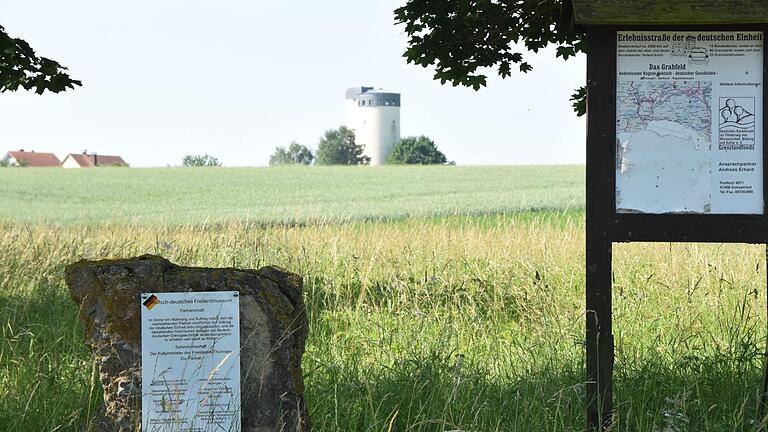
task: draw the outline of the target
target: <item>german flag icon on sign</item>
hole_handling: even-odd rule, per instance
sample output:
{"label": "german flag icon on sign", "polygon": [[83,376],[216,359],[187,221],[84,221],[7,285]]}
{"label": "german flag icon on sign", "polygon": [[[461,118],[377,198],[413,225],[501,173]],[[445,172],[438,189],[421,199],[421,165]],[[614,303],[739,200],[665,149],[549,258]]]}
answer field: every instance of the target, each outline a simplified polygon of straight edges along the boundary
{"label": "german flag icon on sign", "polygon": [[143,302],[143,305],[149,310],[150,310],[158,303],[159,299],[153,294],[147,299]]}

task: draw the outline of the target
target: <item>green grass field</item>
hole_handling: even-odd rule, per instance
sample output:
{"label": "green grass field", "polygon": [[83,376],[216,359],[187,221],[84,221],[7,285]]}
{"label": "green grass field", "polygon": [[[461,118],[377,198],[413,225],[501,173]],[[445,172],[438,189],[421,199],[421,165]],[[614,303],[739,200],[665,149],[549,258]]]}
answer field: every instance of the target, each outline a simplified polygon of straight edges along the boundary
{"label": "green grass field", "polygon": [[[32,170],[0,170],[1,198],[16,204],[13,210],[3,208],[0,231],[0,431],[79,431],[99,406],[100,390],[61,274],[65,265],[79,259],[155,253],[182,265],[257,267],[273,263],[303,275],[310,329],[303,366],[309,410],[317,431],[584,431],[584,237],[582,168],[444,168],[382,170],[385,181],[377,182],[374,169],[276,170],[272,188],[249,187],[269,175],[269,170],[96,170],[91,173],[42,172],[34,179]],[[765,250],[759,245],[635,244],[614,246],[614,327],[616,342],[616,431],[753,431],[765,426],[756,416],[765,336]],[[344,191],[324,196],[338,206],[346,195],[365,196],[378,207],[373,214],[360,201],[330,210],[318,204],[312,217],[301,211],[285,217],[276,210],[272,217],[247,212],[271,195],[273,210],[281,197],[311,197],[305,189],[330,179],[344,179]],[[99,195],[98,205],[65,206],[60,194],[66,185],[80,185],[74,196]],[[119,211],[114,207],[138,185],[160,179],[164,182],[141,190],[145,197],[155,197],[143,206],[137,199]],[[57,194],[6,195],[8,190],[36,191],[44,184],[57,184]],[[225,185],[233,188],[223,196],[241,196],[254,201],[240,208],[218,194]],[[430,190],[423,199],[445,205],[433,211],[419,205],[418,190]],[[472,188],[489,198],[484,207],[472,208]],[[524,207],[507,196],[525,190],[532,201]],[[217,179],[207,191],[183,189],[205,184],[207,176]],[[442,196],[437,191],[453,189],[466,200]],[[183,210],[196,208],[209,210],[187,215]],[[264,223],[294,220],[300,224]]]}
{"label": "green grass field", "polygon": [[198,168],[136,169],[111,168],[83,170],[46,169],[0,169],[0,220],[31,223],[50,222],[61,224],[147,222],[157,224],[215,223],[233,221],[277,222],[338,221],[460,214],[482,214],[516,211],[582,209],[584,200],[584,168],[577,166],[545,167],[302,167],[223,169]]}

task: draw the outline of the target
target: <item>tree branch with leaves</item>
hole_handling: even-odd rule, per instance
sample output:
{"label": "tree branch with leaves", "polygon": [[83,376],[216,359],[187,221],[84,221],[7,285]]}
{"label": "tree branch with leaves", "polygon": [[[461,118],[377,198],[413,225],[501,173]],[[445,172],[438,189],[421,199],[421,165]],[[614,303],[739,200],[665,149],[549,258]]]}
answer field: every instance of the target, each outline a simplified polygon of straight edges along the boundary
{"label": "tree branch with leaves", "polygon": [[[551,45],[556,46],[556,56],[566,60],[586,50],[583,32],[563,23],[568,15],[570,4],[569,0],[407,0],[406,4],[394,11],[396,24],[403,25],[408,39],[408,47],[404,54],[407,62],[435,69],[434,79],[457,86],[462,85],[477,90],[487,85],[486,69],[495,68],[498,75],[504,78],[511,76],[513,67],[523,73],[533,70],[518,47],[522,45],[527,50],[535,53]],[[579,88],[571,97],[575,111],[580,115],[585,114],[585,88]]]}
{"label": "tree branch with leaves", "polygon": [[42,94],[47,90],[54,93],[58,93],[82,85],[81,81],[72,79],[66,72],[67,68],[55,61],[45,57],[39,57],[27,42],[21,39],[12,37],[7,34],[4,28],[0,25],[0,93],[17,90],[21,88],[28,90],[33,90],[38,94]]}

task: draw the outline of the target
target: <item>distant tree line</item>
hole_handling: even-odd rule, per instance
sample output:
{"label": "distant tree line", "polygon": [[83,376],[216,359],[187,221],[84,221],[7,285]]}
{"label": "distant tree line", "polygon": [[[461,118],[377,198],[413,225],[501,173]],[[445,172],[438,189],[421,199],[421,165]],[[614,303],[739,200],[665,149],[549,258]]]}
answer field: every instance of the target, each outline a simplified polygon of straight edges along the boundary
{"label": "distant tree line", "polygon": [[[335,129],[327,130],[320,139],[316,151],[294,141],[287,147],[277,147],[271,156],[269,162],[269,166],[300,165],[366,165],[370,164],[370,158],[364,155],[364,144],[357,143],[354,131],[344,126]],[[451,164],[431,139],[425,136],[405,137],[399,140],[386,160],[386,164]]]}

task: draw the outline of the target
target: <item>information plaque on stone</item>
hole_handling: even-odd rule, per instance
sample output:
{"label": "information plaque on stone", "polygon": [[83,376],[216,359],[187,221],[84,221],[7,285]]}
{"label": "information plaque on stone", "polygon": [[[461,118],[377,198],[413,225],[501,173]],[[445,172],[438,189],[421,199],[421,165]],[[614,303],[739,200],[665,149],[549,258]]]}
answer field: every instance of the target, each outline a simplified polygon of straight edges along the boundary
{"label": "information plaque on stone", "polygon": [[240,431],[240,372],[239,297],[236,291],[215,292],[161,293],[141,293],[142,403],[142,432],[166,432]]}
{"label": "information plaque on stone", "polygon": [[752,31],[620,31],[617,36],[617,85],[616,104],[617,125],[616,212],[623,213],[763,214],[763,150],[763,81],[764,33]]}

